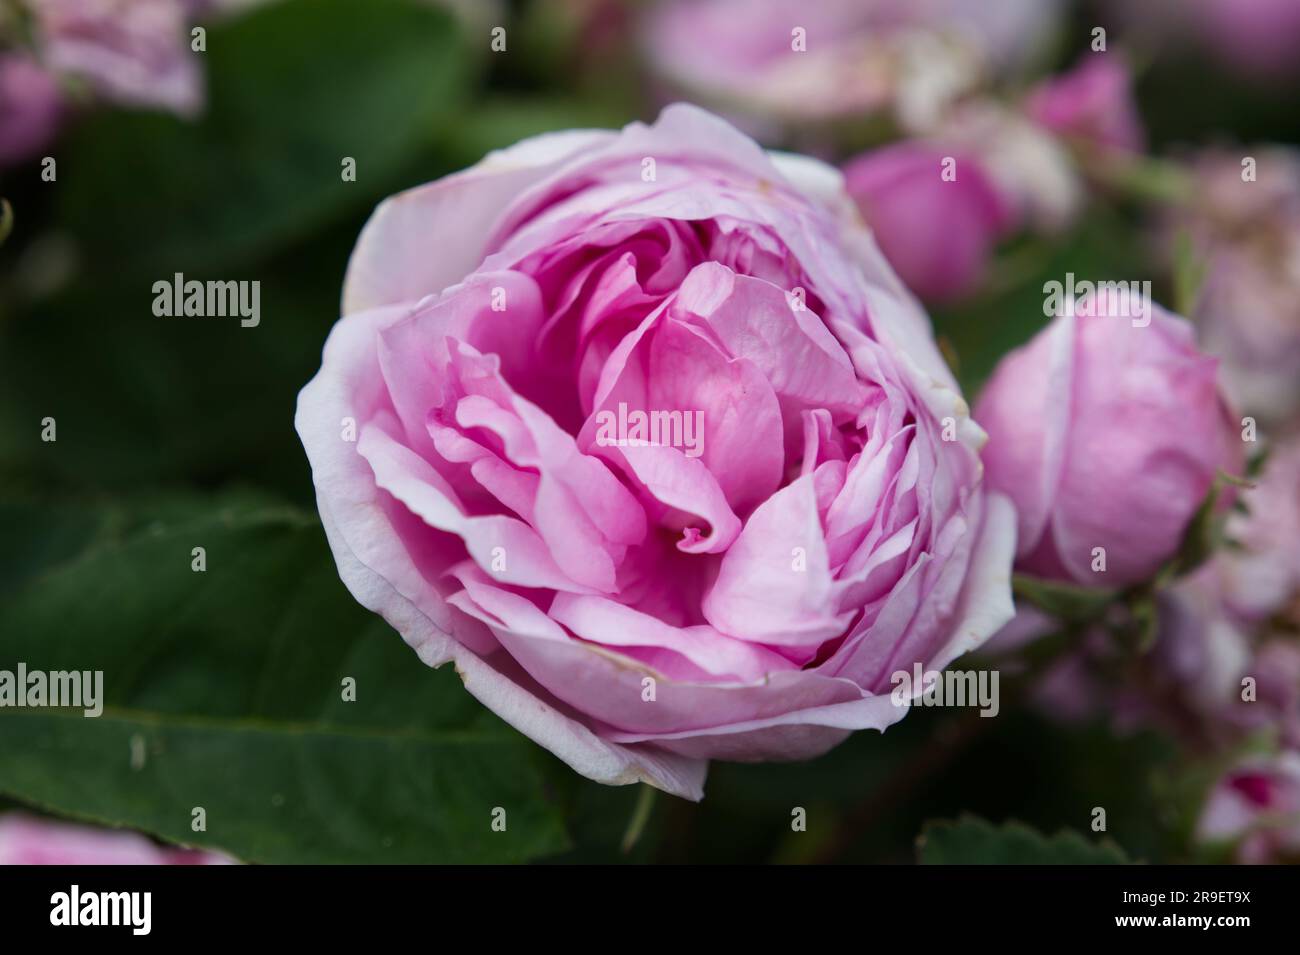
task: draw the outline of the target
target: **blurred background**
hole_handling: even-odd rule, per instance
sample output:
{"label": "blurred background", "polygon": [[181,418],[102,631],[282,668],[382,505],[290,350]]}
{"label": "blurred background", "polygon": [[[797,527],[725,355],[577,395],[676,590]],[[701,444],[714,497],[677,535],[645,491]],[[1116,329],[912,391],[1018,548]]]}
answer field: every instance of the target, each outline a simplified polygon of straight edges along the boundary
{"label": "blurred background", "polygon": [[[1300,856],[1300,773],[1271,765],[1264,784],[1242,775],[1300,723],[1295,617],[1280,620],[1268,640],[1283,643],[1277,725],[1228,733],[1186,697],[1182,672],[1156,673],[1138,705],[1005,688],[1001,716],[919,708],[886,734],[862,733],[811,764],[713,766],[702,805],[584,781],[477,705],[450,670],[431,671],[344,591],[316,518],[310,473],[292,423],[296,393],[318,368],[351,247],[375,202],[540,131],[651,120],[665,103],[686,98],[724,114],[768,146],[807,152],[838,165],[889,259],[927,305],[946,354],[972,396],[1001,356],[1044,326],[1043,282],[1064,277],[1152,281],[1155,300],[1189,315],[1222,365],[1233,399],[1279,439],[1294,433],[1300,389],[1300,10],[1295,0],[1161,0],[1139,3],[1050,0],[710,0],[654,3],[613,0],[0,0],[0,357],[0,668],[104,670],[106,713],[93,721],[51,710],[0,709],[0,809],[126,828],[256,862],[442,861],[901,862],[1045,858],[1282,861]],[[155,316],[153,284],[174,277],[261,282],[260,322]],[[1269,824],[1208,832],[1202,820],[1222,789],[1252,797]],[[913,169],[950,154],[972,173],[959,199],[938,198]],[[1246,157],[1260,166],[1250,203],[1223,183],[1240,181]],[[508,835],[487,826],[496,806],[509,807]],[[1198,679],[1211,664],[1208,642],[1190,669]],[[356,703],[339,699],[343,678],[356,679]],[[791,831],[794,809],[806,810],[806,831]]]}

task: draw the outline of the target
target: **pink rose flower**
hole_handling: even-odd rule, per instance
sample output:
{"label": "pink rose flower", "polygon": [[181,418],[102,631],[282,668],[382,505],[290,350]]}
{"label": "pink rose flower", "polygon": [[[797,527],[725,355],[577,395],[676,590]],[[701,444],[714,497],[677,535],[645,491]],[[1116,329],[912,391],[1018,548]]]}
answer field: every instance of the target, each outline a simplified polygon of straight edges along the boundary
{"label": "pink rose flower", "polygon": [[1139,299],[1097,294],[1093,307],[1066,308],[1045,330],[1001,361],[977,403],[976,418],[990,435],[984,458],[990,486],[1011,496],[1019,516],[1017,567],[1034,575],[1098,587],[1119,587],[1144,580],[1175,553],[1193,516],[1205,498],[1219,470],[1241,474],[1243,457],[1239,423],[1230,415],[1216,385],[1216,361],[1197,351],[1189,324],[1148,302],[1144,318]]}
{"label": "pink rose flower", "polygon": [[233,860],[219,853],[160,846],[134,832],[105,829],[15,813],[0,815],[0,865],[217,865],[232,864]]}
{"label": "pink rose flower", "polygon": [[0,58],[0,167],[24,161],[35,155],[53,139],[59,127],[63,112],[62,96],[55,78],[29,57],[18,54],[2,54]]}
{"label": "pink rose flower", "polygon": [[87,81],[96,93],[108,100],[131,106],[161,107],[185,116],[197,112],[202,102],[202,75],[190,45],[188,4],[182,0],[26,0],[34,15],[37,41],[46,65],[55,72]]}
{"label": "pink rose flower", "polygon": [[975,290],[985,276],[993,248],[1013,225],[1013,210],[977,160],[926,142],[902,142],[870,152],[850,161],[844,168],[847,187],[886,257],[910,289],[927,300],[942,301],[958,298]]}
{"label": "pink rose flower", "polygon": [[890,700],[891,674],[919,662],[936,669],[979,643],[1010,617],[1011,516],[1006,500],[983,493],[976,450],[982,438],[934,344],[926,319],[860,226],[837,171],[808,158],[769,154],[721,120],[691,106],[670,106],[653,126],[546,134],[489,155],[476,167],[385,201],[370,219],[351,258],[342,299],[344,315],[326,342],[322,369],[300,394],[296,424],[312,466],[321,517],[344,581],[358,600],[387,619],[429,666],[453,662],[472,695],[583,774],[606,783],[644,782],[698,800],[708,759],[798,759],[823,753],[856,728],[885,728],[906,712]]}
{"label": "pink rose flower", "polygon": [[1025,105],[1028,115],[1045,127],[1064,137],[1099,148],[1129,152],[1140,152],[1144,147],[1145,137],[1132,91],[1132,80],[1126,63],[1119,53],[1089,53],[1072,70],[1043,82],[1031,93]]}
{"label": "pink rose flower", "polygon": [[1300,857],[1300,752],[1286,751],[1274,757],[1250,759],[1226,774],[1209,795],[1197,827],[1197,837],[1204,843],[1234,843],[1237,861],[1248,864],[1262,864],[1295,861]]}

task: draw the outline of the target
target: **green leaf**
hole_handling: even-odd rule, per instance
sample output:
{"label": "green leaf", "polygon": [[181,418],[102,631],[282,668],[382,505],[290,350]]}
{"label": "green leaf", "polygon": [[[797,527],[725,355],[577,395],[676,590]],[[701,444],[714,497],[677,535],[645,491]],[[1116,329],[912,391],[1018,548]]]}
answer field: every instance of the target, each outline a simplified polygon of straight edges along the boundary
{"label": "green leaf", "polygon": [[1013,579],[1013,591],[1016,598],[1027,602],[1048,614],[1068,622],[1084,622],[1095,619],[1116,599],[1116,593],[1111,590],[1088,588],[1069,583],[1046,580],[1022,574],[1014,574]]}
{"label": "green leaf", "polygon": [[1193,316],[1208,270],[1208,260],[1197,252],[1190,234],[1186,231],[1181,231],[1177,236],[1175,241],[1173,275],[1174,291],[1174,306],[1177,313],[1184,316]]}
{"label": "green leaf", "polygon": [[1195,198],[1197,185],[1193,176],[1181,165],[1172,161],[1155,157],[1103,152],[1091,156],[1090,172],[1108,186],[1137,201],[1156,203],[1185,203]]}
{"label": "green leaf", "polygon": [[1253,486],[1249,481],[1219,471],[1185,531],[1178,550],[1156,573],[1153,585],[1158,590],[1173,580],[1191,573],[1203,564],[1223,543],[1226,512],[1220,508],[1220,500],[1226,486],[1248,487]]}
{"label": "green leaf", "polygon": [[606,129],[621,127],[628,119],[627,113],[607,107],[570,98],[533,96],[527,97],[498,95],[480,100],[446,131],[440,146],[449,165],[463,167],[477,163],[489,151],[509,146],[525,138],[560,129]]}
{"label": "green leaf", "polygon": [[997,826],[973,816],[963,816],[960,820],[930,822],[924,828],[918,843],[919,860],[923,864],[1071,864],[1075,865],[1126,864],[1130,861],[1119,847],[1107,839],[1093,844],[1074,831],[1062,830],[1050,838],[1020,823],[1010,822]]}
{"label": "green leaf", "polygon": [[[191,480],[212,487],[234,479],[265,485],[306,503],[311,481],[292,420],[296,393],[320,366],[320,347],[338,315],[339,285],[355,233],[328,234],[302,247],[296,255],[269,263],[261,293],[261,322],[256,328],[241,328],[237,318],[162,318],[152,315],[148,282],[79,282],[69,290],[0,321],[0,473],[44,484],[124,490]],[[57,421],[57,442],[42,442],[42,420],[48,416]]]}
{"label": "green leaf", "polygon": [[[557,809],[543,794],[543,753],[466,694],[450,668],[428,669],[383,622],[358,606],[341,585],[315,515],[240,495],[172,503],[121,535],[102,534],[82,549],[49,560],[0,599],[0,670],[103,670],[104,715],[86,719],[80,710],[0,708],[0,794],[59,814],[143,830],[170,841],[214,847],[255,862],[452,862],[525,860],[569,847]],[[194,547],[205,547],[206,571],[192,570]],[[195,807],[206,812],[206,832],[190,828]],[[495,808],[506,810],[506,831],[492,831]],[[344,678],[355,679],[355,702],[343,699]],[[26,543],[5,537],[0,543],[6,550]]]}
{"label": "green leaf", "polygon": [[[174,271],[194,270],[202,279],[236,261],[242,263],[326,222],[342,208],[370,205],[393,188],[392,177],[458,113],[470,63],[453,17],[433,4],[407,0],[287,0],[210,27],[206,53],[198,54],[208,82],[208,106],[197,122],[146,112],[102,112],[88,119],[59,158],[63,218],[87,246],[87,262],[168,279]],[[356,182],[346,182],[341,175],[346,156],[356,160]]]}

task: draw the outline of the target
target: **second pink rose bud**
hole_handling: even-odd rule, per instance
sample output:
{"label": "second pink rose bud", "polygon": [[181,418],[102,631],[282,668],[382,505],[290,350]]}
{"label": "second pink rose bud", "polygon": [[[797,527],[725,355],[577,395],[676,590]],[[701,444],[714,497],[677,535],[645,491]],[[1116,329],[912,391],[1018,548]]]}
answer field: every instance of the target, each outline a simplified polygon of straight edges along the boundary
{"label": "second pink rose bud", "polygon": [[912,291],[929,301],[948,301],[971,293],[983,278],[996,243],[1014,226],[1012,208],[976,160],[949,152],[937,145],[916,141],[886,146],[851,161],[844,169],[847,187],[886,257]]}
{"label": "second pink rose bud", "polygon": [[1146,579],[1175,554],[1220,471],[1240,475],[1245,455],[1240,423],[1228,410],[1216,382],[1217,361],[1197,351],[1189,324],[1148,302],[1119,298],[1094,308],[1068,308],[1030,342],[1002,359],[976,405],[976,419],[990,435],[983,454],[989,485],[1011,497],[1018,513],[1017,569],[1037,576],[1101,588],[1123,587]]}

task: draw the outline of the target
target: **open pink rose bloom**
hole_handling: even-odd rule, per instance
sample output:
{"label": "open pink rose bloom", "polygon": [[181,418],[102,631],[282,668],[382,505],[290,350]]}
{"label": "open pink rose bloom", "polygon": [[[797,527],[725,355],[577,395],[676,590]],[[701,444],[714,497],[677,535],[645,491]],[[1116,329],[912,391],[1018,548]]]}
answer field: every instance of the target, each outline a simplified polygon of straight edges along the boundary
{"label": "open pink rose bloom", "polygon": [[918,664],[937,670],[981,643],[1010,618],[1015,519],[1006,501],[983,490],[978,450],[984,439],[933,341],[926,315],[889,269],[831,167],[806,158],[768,154],[723,121],[694,107],[670,106],[654,125],[542,135],[488,156],[474,168],[388,199],[373,214],[351,257],[340,320],[327,340],[321,370],[299,395],[296,425],[311,462],[320,513],[343,580],[357,599],[391,623],[428,666],[453,662],[471,694],[589,778],[612,784],[642,781],[688,798],[700,799],[708,760],[785,760],[817,756],[860,728],[884,729],[907,712],[891,700],[891,674]]}

